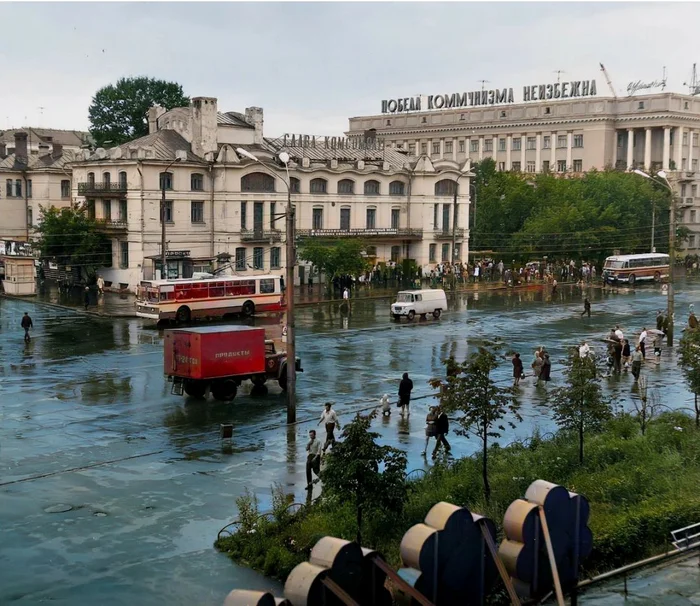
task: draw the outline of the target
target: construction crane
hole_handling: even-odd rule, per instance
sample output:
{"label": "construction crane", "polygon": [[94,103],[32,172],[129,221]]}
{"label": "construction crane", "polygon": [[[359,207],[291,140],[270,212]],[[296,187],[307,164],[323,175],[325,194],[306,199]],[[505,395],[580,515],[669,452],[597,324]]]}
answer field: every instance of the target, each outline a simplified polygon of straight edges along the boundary
{"label": "construction crane", "polygon": [[613,98],[617,100],[617,96],[609,75],[605,67],[602,63],[600,63],[600,67],[606,79],[608,85],[612,94]]}
{"label": "construction crane", "polygon": [[700,94],[700,83],[698,80],[697,75],[696,64],[693,64],[691,78],[690,82],[684,82],[684,86],[689,86],[689,94],[694,96]]}

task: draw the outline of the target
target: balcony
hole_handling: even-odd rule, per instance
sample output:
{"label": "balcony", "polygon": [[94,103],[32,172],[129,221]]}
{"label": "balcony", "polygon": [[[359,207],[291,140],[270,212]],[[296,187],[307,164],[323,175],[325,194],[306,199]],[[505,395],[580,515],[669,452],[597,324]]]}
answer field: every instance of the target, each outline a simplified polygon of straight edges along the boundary
{"label": "balcony", "polygon": [[108,197],[123,197],[127,191],[127,183],[111,182],[85,182],[78,184],[78,194],[83,196]]}
{"label": "balcony", "polygon": [[126,232],[128,229],[127,220],[118,220],[96,219],[96,223],[99,228],[104,231],[112,233],[115,232]]}
{"label": "balcony", "polygon": [[[453,236],[452,230],[450,229],[448,230],[436,231],[435,235],[435,239],[440,240],[451,240]],[[455,228],[455,238],[459,239],[463,238],[465,234],[465,230],[462,228]]]}
{"label": "balcony", "polygon": [[681,198],[680,201],[681,206],[687,207],[688,206],[692,206],[693,204],[694,199],[691,197],[684,197],[686,198]]}
{"label": "balcony", "polygon": [[279,230],[259,230],[255,229],[253,230],[241,230],[241,240],[244,242],[250,242],[252,243],[259,242],[263,243],[268,242],[280,242],[282,234]]}
{"label": "balcony", "polygon": [[373,229],[298,229],[296,232],[298,238],[306,238],[310,237],[315,238],[338,239],[345,238],[380,239],[420,240],[423,236],[423,229],[401,228],[375,228]]}

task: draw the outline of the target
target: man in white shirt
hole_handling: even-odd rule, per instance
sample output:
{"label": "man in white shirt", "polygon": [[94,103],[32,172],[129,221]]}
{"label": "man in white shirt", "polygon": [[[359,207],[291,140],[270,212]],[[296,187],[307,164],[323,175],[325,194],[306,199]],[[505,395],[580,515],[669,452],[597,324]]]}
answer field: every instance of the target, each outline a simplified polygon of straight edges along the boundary
{"label": "man in white shirt", "polygon": [[328,401],[325,405],[325,409],[322,414],[318,424],[320,425],[324,423],[326,431],[326,440],[323,446],[323,454],[330,444],[335,444],[334,430],[336,426],[340,429],[339,421],[336,413],[332,408],[332,404]]}
{"label": "man in white shirt", "polygon": [[623,333],[618,325],[617,327],[616,325],[615,331],[615,335],[616,335],[620,342],[622,342],[624,338]]}
{"label": "man in white shirt", "polygon": [[312,477],[312,470],[318,478],[320,471],[321,447],[320,441],[317,439],[315,430],[310,430],[309,435],[310,440],[306,447],[307,455],[306,469],[307,485],[307,490],[311,490],[313,486]]}
{"label": "man in white shirt", "polygon": [[638,343],[642,354],[642,357],[645,361],[645,348],[647,336],[647,332],[645,327],[644,327],[639,337]]}

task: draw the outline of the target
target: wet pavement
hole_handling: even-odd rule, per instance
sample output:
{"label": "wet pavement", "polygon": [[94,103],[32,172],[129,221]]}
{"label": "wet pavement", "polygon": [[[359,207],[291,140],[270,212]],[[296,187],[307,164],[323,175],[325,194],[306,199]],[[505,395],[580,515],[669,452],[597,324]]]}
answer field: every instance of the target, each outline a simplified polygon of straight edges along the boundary
{"label": "wet pavement", "polygon": [[[424,420],[431,393],[427,380],[442,373],[441,360],[451,354],[462,357],[483,338],[500,337],[529,364],[535,346],[545,345],[553,358],[552,387],[561,385],[561,363],[568,345],[602,338],[612,325],[619,324],[627,336],[636,336],[643,325],[652,328],[657,310],[665,308],[665,297],[657,287],[615,292],[566,286],[553,298],[543,291],[483,292],[456,295],[442,320],[397,324],[389,320],[387,299],[354,301],[350,316],[342,314],[338,304],[299,308],[297,346],[305,371],[298,378],[298,424],[287,429],[284,397],[273,384],[267,396],[252,397],[245,388],[230,405],[172,395],[162,373],[162,333],[134,318],[102,318],[24,301],[0,300],[0,603],[54,603],[221,604],[228,590],[238,587],[279,589],[275,583],[234,564],[211,547],[219,529],[236,517],[235,499],[248,488],[259,496],[262,511],[269,506],[271,485],[278,481],[299,500],[305,499],[304,454],[307,431],[315,426],[324,401],[333,400],[343,423],[356,411],[375,405],[383,392],[394,398],[402,372],[409,371],[415,385],[411,417],[404,421],[396,413],[375,423],[383,441],[408,450],[410,470],[423,468]],[[648,363],[644,370],[651,387],[663,388],[664,403],[675,408],[691,407],[691,400],[670,352],[665,349],[659,367]],[[525,421],[504,437],[504,442],[529,436],[536,426],[544,433],[555,429],[542,406],[544,388],[535,389],[529,377],[520,389]],[[700,281],[678,284],[676,338],[691,303],[700,299]],[[605,386],[628,409],[633,394],[631,375],[605,379]],[[24,345],[19,323],[24,310],[34,317],[33,341]],[[477,443],[449,434],[455,456],[473,453]],[[234,422],[235,432],[232,449],[221,448],[219,423]],[[593,318],[580,319],[584,291],[592,301]],[[511,364],[505,359],[496,379],[510,384]],[[278,328],[277,320],[257,319],[258,324]]]}

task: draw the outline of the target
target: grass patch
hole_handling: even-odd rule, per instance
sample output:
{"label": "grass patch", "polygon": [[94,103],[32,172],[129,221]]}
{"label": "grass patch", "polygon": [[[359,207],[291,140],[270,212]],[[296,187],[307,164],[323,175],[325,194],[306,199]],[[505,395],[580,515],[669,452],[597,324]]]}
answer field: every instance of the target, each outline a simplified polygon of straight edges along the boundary
{"label": "grass patch", "polygon": [[[506,508],[512,501],[522,496],[530,483],[537,479],[544,479],[564,486],[587,497],[591,505],[590,525],[594,536],[593,552],[584,565],[584,574],[591,576],[666,550],[669,545],[671,530],[700,521],[700,433],[696,430],[693,419],[683,413],[667,413],[654,420],[643,437],[634,418],[628,415],[617,416],[606,424],[602,432],[586,436],[586,462],[578,465],[578,440],[563,431],[546,441],[535,435],[527,445],[517,444],[502,448],[493,445],[489,454],[489,474],[492,493],[489,505],[484,502],[479,456],[436,464],[424,478],[409,482],[407,499],[402,513],[386,512],[367,520],[363,533],[364,546],[379,549],[393,566],[400,566],[399,543],[407,529],[423,520],[428,510],[438,501],[447,501],[491,517],[500,528]],[[260,519],[255,498],[248,494],[238,500],[241,522],[238,533],[216,541],[216,547],[236,561],[283,581],[295,565],[308,559],[312,547],[320,537],[330,535],[353,541],[356,534],[355,512],[351,505],[324,498],[292,514],[285,511],[285,498],[279,488],[273,488],[273,515]]]}

